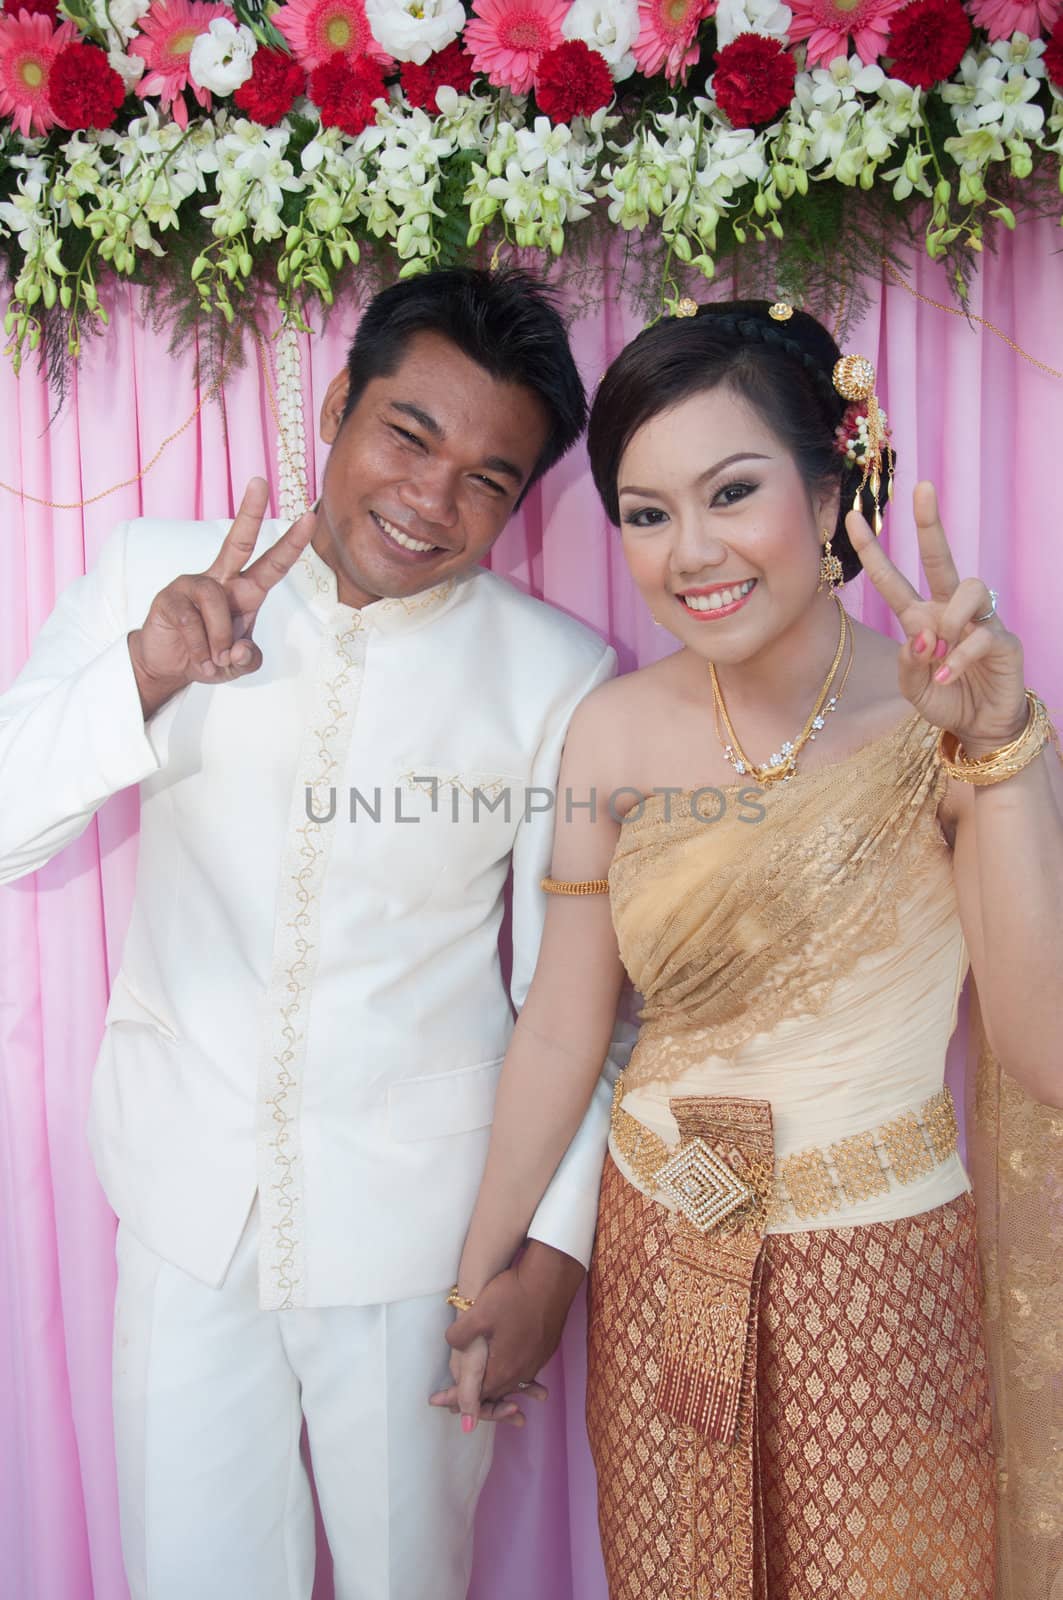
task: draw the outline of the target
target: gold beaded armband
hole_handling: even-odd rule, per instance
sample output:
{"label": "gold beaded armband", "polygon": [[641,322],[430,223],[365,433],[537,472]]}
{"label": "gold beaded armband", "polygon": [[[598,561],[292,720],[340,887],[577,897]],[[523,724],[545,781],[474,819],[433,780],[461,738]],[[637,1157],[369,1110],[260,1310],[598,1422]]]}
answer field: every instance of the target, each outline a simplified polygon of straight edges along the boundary
{"label": "gold beaded armband", "polygon": [[575,881],[561,881],[548,876],[541,879],[540,885],[543,891],[549,894],[575,896],[606,894],[610,891],[607,879]]}
{"label": "gold beaded armband", "polygon": [[1005,781],[1021,772],[1035,760],[1050,739],[1059,750],[1058,740],[1044,704],[1032,690],[1026,690],[1028,713],[1026,725],[1015,739],[984,756],[976,758],[966,756],[956,736],[946,730],[939,735],[938,748],[942,764],[949,776],[959,781],[977,786],[987,786]]}
{"label": "gold beaded armband", "polygon": [[467,1312],[474,1308],[475,1300],[461,1295],[457,1284],[455,1284],[446,1297],[446,1304],[461,1312]]}

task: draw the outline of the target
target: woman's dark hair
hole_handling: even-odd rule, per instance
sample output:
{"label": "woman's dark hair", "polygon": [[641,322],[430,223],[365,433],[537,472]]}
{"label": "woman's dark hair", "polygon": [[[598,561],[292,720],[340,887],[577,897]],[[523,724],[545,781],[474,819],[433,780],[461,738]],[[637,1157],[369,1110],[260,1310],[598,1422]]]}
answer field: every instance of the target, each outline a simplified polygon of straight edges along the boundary
{"label": "woman's dark hair", "polygon": [[363,315],[347,357],[349,385],[343,420],[352,412],[370,380],[395,373],[402,360],[409,338],[420,332],[437,332],[497,380],[521,385],[536,394],[548,415],[549,431],[545,445],[521,496],[568,451],[582,433],[586,420],[586,398],[552,289],[528,273],[512,267],[495,271],[455,268],[431,272],[399,282],[374,296]]}
{"label": "woman's dark hair", "polygon": [[[813,492],[835,481],[840,489],[839,515],[831,538],[847,582],[862,570],[843,525],[863,473],[836,449],[836,432],[848,405],[833,387],[832,372],[840,352],[830,333],[813,316],[797,310],[784,323],[770,319],[767,300],[704,303],[695,317],[663,319],[649,327],[624,349],[605,374],[594,401],[589,422],[588,445],[594,481],[609,518],[618,524],[617,476],[622,455],[638,429],[654,417],[698,393],[726,384],[756,411],[793,456],[806,487]],[[869,520],[874,506],[868,491],[862,506]]]}

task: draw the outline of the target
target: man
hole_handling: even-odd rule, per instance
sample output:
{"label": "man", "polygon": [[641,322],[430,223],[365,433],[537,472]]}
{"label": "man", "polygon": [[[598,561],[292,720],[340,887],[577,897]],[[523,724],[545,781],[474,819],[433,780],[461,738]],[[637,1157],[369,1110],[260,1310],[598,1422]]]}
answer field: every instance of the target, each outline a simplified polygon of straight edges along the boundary
{"label": "man", "polygon": [[[114,1374],[123,1545],[133,1600],[306,1600],[313,1580],[313,1512],[299,1450],[304,1417],[340,1600],[460,1600],[468,1585],[472,1512],[490,1460],[489,1428],[466,1436],[426,1399],[446,1378],[447,1293],[483,1166],[497,1076],[513,1020],[496,949],[504,882],[513,861],[514,1000],[519,1006],[534,967],[552,825],[547,803],[571,711],[614,667],[612,651],[570,619],[524,596],[478,567],[527,490],[579,437],[586,405],[561,323],[547,296],[523,275],[457,272],[426,276],[385,291],[365,311],[347,365],[325,394],[321,430],[331,448],[317,507],[287,531],[263,522],[267,486],[253,481],[233,525],[138,521],[116,531],[95,569],[63,595],[20,678],[0,701],[0,876],[9,880],[40,866],[77,835],[110,793],[141,785],[141,841],[135,906],[94,1081],[91,1138],[100,1179],[120,1220]],[[516,1409],[503,1398],[548,1356],[589,1254],[607,1111],[604,1085],[537,1216],[526,1257],[482,1297],[497,1339],[487,1386],[503,1419]]]}

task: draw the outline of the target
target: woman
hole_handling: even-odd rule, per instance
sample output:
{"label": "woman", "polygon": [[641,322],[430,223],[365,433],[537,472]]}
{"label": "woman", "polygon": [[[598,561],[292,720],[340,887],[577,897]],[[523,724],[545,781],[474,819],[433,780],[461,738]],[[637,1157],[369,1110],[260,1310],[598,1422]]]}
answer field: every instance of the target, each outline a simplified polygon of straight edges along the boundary
{"label": "woman", "polygon": [[[1022,650],[981,579],[958,580],[930,484],[917,487],[914,505],[928,600],[893,567],[865,520],[893,465],[872,393],[863,418],[845,404],[854,370],[816,320],[784,305],[716,304],[654,325],[622,353],[601,383],[590,422],[591,469],[644,600],[682,647],[662,662],[599,689],[579,710],[568,739],[560,790],[595,793],[597,810],[560,807],[540,965],[506,1059],[488,1165],[452,1301],[461,1306],[508,1262],[587,1101],[603,1056],[625,967],[644,1000],[640,1038],[617,1092],[591,1281],[588,1415],[612,1600],[878,1595],[986,1600],[993,1594],[994,1487],[972,1205],[942,1072],[970,953],[988,1039],[1006,1070],[1040,1101],[1063,1104],[1063,778],[1044,707],[1024,690]],[[834,591],[862,566],[901,622],[903,645],[849,620]],[[456,1402],[475,1418],[483,1347],[455,1358]]]}

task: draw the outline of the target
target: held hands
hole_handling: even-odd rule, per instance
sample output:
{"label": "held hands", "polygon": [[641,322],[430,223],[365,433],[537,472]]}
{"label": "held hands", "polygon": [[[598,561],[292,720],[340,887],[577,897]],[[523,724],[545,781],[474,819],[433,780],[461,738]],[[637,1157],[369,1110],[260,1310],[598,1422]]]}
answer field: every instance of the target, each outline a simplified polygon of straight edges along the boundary
{"label": "held hands", "polygon": [[926,601],[892,563],[860,512],[850,512],[845,521],[850,540],[870,579],[896,615],[907,637],[899,653],[899,689],[929,724],[953,733],[972,758],[1006,744],[1021,732],[1027,719],[1021,643],[994,614],[983,621],[975,620],[994,610],[993,599],[981,578],[960,579],[940,520],[935,489],[931,483],[920,483],[913,496],[921,562],[931,594]]}
{"label": "held hands", "polygon": [[533,1379],[557,1349],[569,1309],[585,1273],[581,1263],[541,1242],[531,1240],[515,1264],[499,1274],[477,1296],[473,1309],[457,1316],[446,1336],[453,1351],[451,1366],[454,1385],[432,1396],[429,1403],[461,1415],[463,1428],[470,1432],[477,1420],[504,1421],[520,1428],[525,1419],[513,1396],[543,1401],[548,1391]]}
{"label": "held hands", "polygon": [[[454,1385],[431,1396],[429,1403],[436,1407],[443,1407],[460,1416],[463,1431],[472,1432],[478,1421],[504,1422],[519,1428],[524,1426],[525,1416],[515,1401],[507,1392],[500,1392],[494,1400],[487,1398],[484,1387],[489,1358],[488,1340],[481,1335],[469,1335],[467,1348],[452,1351],[449,1364]],[[545,1401],[548,1391],[536,1382],[519,1380],[512,1385],[513,1392],[521,1396]],[[462,1337],[466,1337],[459,1325],[474,1314],[469,1312],[460,1314],[453,1328]]]}
{"label": "held hands", "polygon": [[268,488],[263,478],[251,478],[233,523],[215,559],[205,573],[178,577],[155,597],[143,626],[129,635],[129,651],[146,719],[180,689],[191,683],[225,683],[255,672],[263,661],[252,635],[259,610],[270,590],[288,573],[310,540],[315,520],[312,512],[305,513],[259,559],[251,561],[268,501]]}

